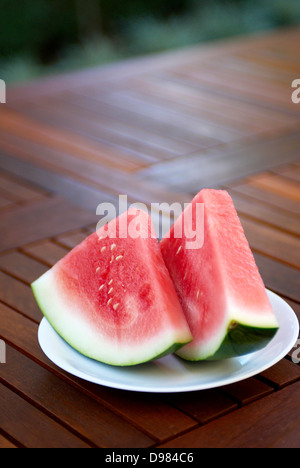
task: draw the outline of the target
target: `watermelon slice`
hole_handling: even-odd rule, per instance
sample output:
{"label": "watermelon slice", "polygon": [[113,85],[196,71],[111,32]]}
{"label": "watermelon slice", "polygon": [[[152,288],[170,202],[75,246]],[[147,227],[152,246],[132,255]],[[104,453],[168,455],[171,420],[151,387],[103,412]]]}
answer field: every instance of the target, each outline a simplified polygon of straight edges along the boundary
{"label": "watermelon slice", "polygon": [[[187,360],[217,360],[247,354],[265,347],[277,332],[278,324],[267,295],[263,281],[260,275],[230,195],[226,191],[205,189],[200,192],[175,223],[161,243],[161,250],[181,303],[193,336],[193,341],[179,350],[177,354]],[[177,238],[176,232],[185,231],[185,220],[192,219],[193,226],[203,226],[202,220],[195,220],[197,204],[204,204],[204,240],[202,248],[192,249],[187,247],[193,244],[184,236]]]}
{"label": "watermelon slice", "polygon": [[[56,331],[74,348],[86,356],[111,365],[122,366],[136,365],[162,356],[177,350],[181,346],[193,340],[172,282],[162,258],[156,235],[149,215],[141,210],[133,209],[113,221],[85,240],[32,285],[33,292],[43,313]],[[125,236],[124,226],[129,228],[140,236]]]}

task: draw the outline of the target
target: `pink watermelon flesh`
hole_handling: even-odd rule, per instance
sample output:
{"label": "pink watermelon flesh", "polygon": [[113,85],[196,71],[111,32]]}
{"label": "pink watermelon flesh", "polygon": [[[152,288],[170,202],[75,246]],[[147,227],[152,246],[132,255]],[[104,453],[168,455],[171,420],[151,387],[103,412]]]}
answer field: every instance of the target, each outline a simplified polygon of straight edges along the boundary
{"label": "pink watermelon flesh", "polygon": [[[151,220],[147,213],[135,209],[126,213],[89,237],[32,285],[35,296],[42,311],[55,330],[73,347],[81,353],[96,360],[113,365],[124,366],[139,364],[172,352],[190,341],[192,337],[166,266],[163,261]],[[130,222],[139,228],[140,238],[124,238],[124,227],[130,226]]]}
{"label": "pink watermelon flesh", "polygon": [[[225,191],[205,189],[198,194],[161,243],[161,250],[181,303],[193,336],[193,341],[179,350],[177,354],[186,360],[221,359],[250,353],[266,346],[278,330],[278,324],[267,295],[266,290],[230,195]],[[193,219],[193,227],[203,225],[195,219],[197,203],[204,204],[204,241],[203,246],[194,250],[187,248],[187,241],[185,237],[177,238],[178,224],[184,229],[184,219]]]}

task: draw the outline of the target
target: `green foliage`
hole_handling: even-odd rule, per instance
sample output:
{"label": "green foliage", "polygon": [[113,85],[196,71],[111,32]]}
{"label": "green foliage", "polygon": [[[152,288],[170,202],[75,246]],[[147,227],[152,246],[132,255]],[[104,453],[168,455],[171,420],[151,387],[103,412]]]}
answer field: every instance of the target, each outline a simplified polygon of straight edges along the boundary
{"label": "green foliage", "polygon": [[132,53],[144,53],[155,52],[202,42],[248,34],[272,29],[279,26],[286,26],[300,23],[300,0],[266,0],[262,2],[258,0],[212,0],[205,2],[194,0],[192,8],[182,15],[175,15],[162,19],[152,16],[136,17],[127,21],[122,29],[126,42]]}
{"label": "green foliage", "polygon": [[127,0],[122,2],[115,0],[0,0],[0,76],[8,82],[22,81],[46,74],[60,72],[94,66],[132,56],[172,49],[208,41],[268,30],[278,27],[300,24],[300,0]]}
{"label": "green foliage", "polygon": [[23,82],[31,80],[42,75],[44,70],[44,67],[33,56],[25,54],[21,54],[0,61],[0,76],[8,83],[12,83]]}
{"label": "green foliage", "polygon": [[62,44],[67,44],[77,39],[77,20],[74,0],[0,0],[0,51],[1,57],[10,57],[16,54],[30,53],[35,55],[42,61],[50,61],[48,53],[53,56],[55,51],[59,50]]}
{"label": "green foliage", "polygon": [[52,68],[56,73],[57,71],[64,72],[84,68],[93,67],[124,58],[123,54],[119,52],[117,48],[112,41],[106,38],[93,38],[95,39],[90,39],[78,45],[75,45],[65,50]]}

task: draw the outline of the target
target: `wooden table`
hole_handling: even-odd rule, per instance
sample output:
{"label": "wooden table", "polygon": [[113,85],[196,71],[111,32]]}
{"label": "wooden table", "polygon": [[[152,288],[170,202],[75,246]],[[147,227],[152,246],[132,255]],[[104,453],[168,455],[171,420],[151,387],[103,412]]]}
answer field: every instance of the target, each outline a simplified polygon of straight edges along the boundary
{"label": "wooden table", "polygon": [[155,56],[135,59],[101,68],[43,80],[8,90],[7,104],[0,106],[0,337],[6,344],[6,364],[0,364],[0,447],[198,448],[203,447],[300,447],[300,366],[292,362],[291,353],[271,369],[245,381],[216,389],[191,393],[158,395],[121,391],[91,384],[63,372],[47,359],[38,345],[37,334],[42,315],[35,302],[29,285],[96,228],[96,205],[105,201],[116,202],[119,194],[128,194],[129,201],[152,202],[189,201],[202,187],[224,187],[233,197],[266,286],[284,298],[300,317],[300,105],[292,103],[292,81],[300,76],[299,44],[300,30],[294,29],[260,36],[202,46]]}

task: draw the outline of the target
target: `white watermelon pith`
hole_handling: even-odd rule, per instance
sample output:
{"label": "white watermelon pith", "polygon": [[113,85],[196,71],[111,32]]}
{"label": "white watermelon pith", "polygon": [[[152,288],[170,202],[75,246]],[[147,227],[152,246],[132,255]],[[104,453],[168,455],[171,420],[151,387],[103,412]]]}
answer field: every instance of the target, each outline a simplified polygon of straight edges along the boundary
{"label": "white watermelon pith", "polygon": [[[150,216],[140,210],[131,210],[85,240],[32,285],[35,297],[43,313],[56,331],[74,348],[86,356],[105,363],[118,366],[128,366],[143,363],[172,352],[190,341],[192,337],[166,266],[163,261]],[[119,229],[124,216],[127,222],[139,222],[141,234],[139,238],[119,238]],[[115,238],[108,237],[116,234]]]}
{"label": "white watermelon pith", "polygon": [[[171,230],[161,243],[161,250],[178,295],[193,336],[193,341],[179,350],[177,354],[186,360],[222,359],[250,353],[266,346],[278,330],[278,324],[267,295],[265,287],[231,198],[227,192],[207,189],[201,191],[174,225]],[[204,203],[204,243],[201,248],[194,250],[186,249],[187,242],[185,238],[177,239],[175,234],[177,222],[184,227],[184,219],[193,219],[196,203]]]}

